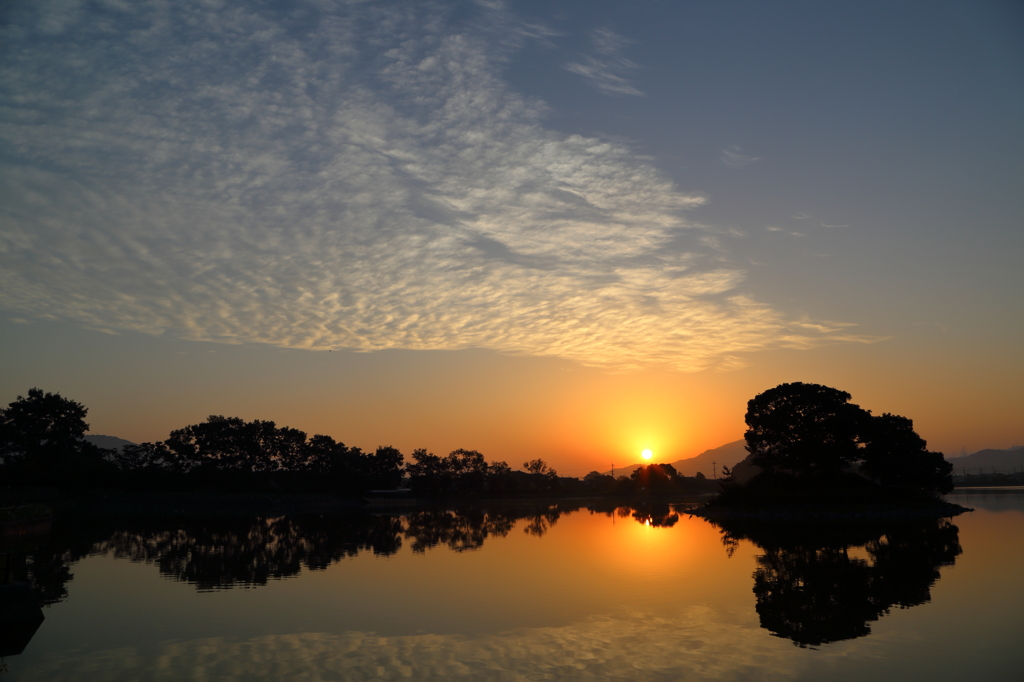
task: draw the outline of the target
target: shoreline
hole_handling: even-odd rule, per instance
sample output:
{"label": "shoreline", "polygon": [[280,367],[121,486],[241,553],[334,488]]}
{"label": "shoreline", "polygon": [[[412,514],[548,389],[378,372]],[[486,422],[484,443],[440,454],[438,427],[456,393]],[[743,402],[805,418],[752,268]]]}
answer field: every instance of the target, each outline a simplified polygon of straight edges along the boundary
{"label": "shoreline", "polygon": [[[835,519],[840,520],[954,516],[974,509],[945,501],[932,504],[917,502],[888,502],[875,504],[801,505],[762,507],[728,507],[709,504],[714,498],[713,493],[640,496],[636,495],[618,496],[582,495],[570,496],[427,498],[423,497],[392,498],[372,496],[348,496],[319,493],[149,492],[98,491],[89,495],[47,501],[54,513],[124,514],[139,513],[193,516],[200,515],[334,513],[343,511],[398,515],[424,510],[472,508],[526,508],[559,505],[578,507],[665,505],[672,505],[675,511],[708,519],[721,518],[742,518],[776,520],[814,519],[821,520]],[[1024,493],[1024,486],[1011,489],[981,487],[953,489],[950,495]],[[25,503],[12,506],[29,506]]]}
{"label": "shoreline", "polygon": [[110,492],[50,501],[49,505],[57,515],[76,513],[99,515],[138,514],[162,514],[186,516],[209,515],[271,515],[352,512],[401,515],[419,511],[443,509],[515,508],[522,509],[560,505],[574,507],[597,506],[637,506],[653,504],[696,507],[707,503],[711,495],[684,494],[649,496],[570,496],[444,498],[406,498],[356,497],[317,493],[280,493],[178,492],[152,493]]}
{"label": "shoreline", "polygon": [[710,521],[735,519],[774,521],[876,521],[880,520],[952,517],[976,510],[957,504],[943,501],[932,504],[922,504],[921,502],[853,505],[808,505],[753,508],[745,507],[705,506],[685,513]]}

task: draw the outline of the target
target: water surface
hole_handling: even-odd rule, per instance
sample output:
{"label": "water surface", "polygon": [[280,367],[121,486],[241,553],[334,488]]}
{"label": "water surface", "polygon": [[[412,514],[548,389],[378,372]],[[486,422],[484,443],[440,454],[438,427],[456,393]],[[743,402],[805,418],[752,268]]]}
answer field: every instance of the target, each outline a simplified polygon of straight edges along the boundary
{"label": "water surface", "polygon": [[49,539],[24,550],[23,577],[33,578],[46,618],[22,654],[6,658],[9,680],[260,679],[358,680],[427,679],[506,680],[758,680],[1019,679],[1024,631],[1024,493],[950,496],[978,511],[943,520],[768,529],[744,526],[719,527],[664,505],[591,509],[562,504],[535,510],[435,510],[402,515],[346,514],[208,518],[170,517],[57,518]]}

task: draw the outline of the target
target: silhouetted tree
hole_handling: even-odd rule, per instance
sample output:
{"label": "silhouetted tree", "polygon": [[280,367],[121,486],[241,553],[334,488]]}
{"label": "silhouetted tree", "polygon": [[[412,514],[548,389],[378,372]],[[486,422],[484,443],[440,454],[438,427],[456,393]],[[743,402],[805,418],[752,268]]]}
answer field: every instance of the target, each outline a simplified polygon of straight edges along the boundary
{"label": "silhouetted tree", "polygon": [[453,451],[445,458],[444,463],[452,480],[455,491],[461,493],[478,493],[483,491],[488,469],[488,465],[484,457],[480,452],[473,450],[458,449]]}
{"label": "silhouetted tree", "polygon": [[487,471],[487,487],[489,491],[497,493],[508,492],[513,492],[517,489],[516,480],[512,475],[512,471],[509,465],[503,461],[497,461],[489,464]]}
{"label": "silhouetted tree", "polygon": [[[944,493],[952,489],[952,467],[940,453],[927,451],[925,441],[914,431],[911,419],[890,414],[873,417],[870,412],[852,404],[848,393],[821,385],[795,383],[780,385],[757,396],[748,403],[746,440],[752,463],[763,470],[741,486],[729,477],[723,481],[720,502],[762,503],[782,500],[821,501],[855,500],[869,497],[910,498]],[[859,463],[861,476],[854,474]]]}
{"label": "silhouetted tree", "polygon": [[525,487],[536,492],[552,493],[558,490],[560,486],[560,480],[556,471],[547,464],[543,459],[538,458],[523,463],[523,469],[528,473],[529,477]]}
{"label": "silhouetted tree", "polygon": [[0,454],[7,461],[47,457],[77,449],[89,425],[84,421],[88,411],[82,404],[62,397],[57,393],[44,393],[41,389],[33,388],[28,390],[28,397],[19,396],[4,409],[0,410]]}
{"label": "silhouetted tree", "polygon": [[0,454],[8,480],[35,485],[57,485],[75,487],[108,483],[115,469],[102,455],[110,453],[82,439],[89,427],[85,420],[88,410],[80,403],[64,398],[57,393],[44,393],[41,389],[31,388],[27,397],[20,396],[0,412]]}
{"label": "silhouetted tree", "polygon": [[543,459],[538,458],[523,463],[523,469],[529,473],[539,475],[547,474],[551,469]]}
{"label": "silhouetted tree", "polygon": [[336,441],[330,436],[319,434],[310,438],[306,444],[304,460],[300,470],[314,474],[318,477],[328,477],[336,482],[357,478],[359,466],[357,460],[359,453],[353,452],[342,443]]}
{"label": "silhouetted tree", "polygon": [[433,454],[424,449],[415,449],[412,454],[412,462],[406,466],[406,471],[409,477],[410,486],[416,494],[439,495],[448,492],[452,486],[451,475],[446,465],[439,456]]}
{"label": "silhouetted tree", "polygon": [[857,406],[849,403],[851,397],[849,393],[821,385],[797,382],[789,384],[782,384],[759,395],[749,401],[745,420],[748,427],[745,436],[748,450],[753,456],[753,463],[766,470],[788,472],[798,475],[839,472],[846,465],[859,459],[858,437],[861,432],[864,412]]}
{"label": "silhouetted tree", "polygon": [[[380,452],[380,460],[374,460],[374,455],[364,455],[358,447],[350,448],[328,436],[318,434],[309,439],[304,448],[304,459],[297,469],[303,475],[304,487],[308,489],[350,493],[357,493],[372,488],[389,488],[397,485],[393,462],[401,463],[399,451]],[[401,473],[399,469],[397,477],[400,481]]]}
{"label": "silhouetted tree", "polygon": [[920,493],[936,492],[946,493],[952,490],[952,463],[946,461],[941,453],[928,451],[926,442],[914,431],[912,419],[886,413],[867,420],[863,438],[866,444],[862,451],[863,459],[862,470],[885,487]]}
{"label": "silhouetted tree", "polygon": [[608,493],[613,491],[616,483],[615,478],[608,474],[602,474],[596,471],[592,471],[585,476],[583,480],[584,486],[597,493],[603,494]]}
{"label": "silhouetted tree", "polygon": [[400,451],[390,446],[383,446],[377,448],[374,454],[365,456],[365,467],[370,487],[381,489],[397,488],[402,481],[403,473],[402,466],[405,458]]}
{"label": "silhouetted tree", "polygon": [[187,471],[202,466],[223,469],[240,469],[245,462],[245,436],[243,432],[245,425],[243,419],[212,415],[204,422],[188,426],[172,431],[165,443],[181,460]]}
{"label": "silhouetted tree", "polygon": [[119,469],[121,485],[133,490],[167,490],[182,486],[185,471],[182,460],[163,442],[154,443],[146,442],[141,444],[130,443],[123,446],[118,450],[113,450],[109,460]]}
{"label": "silhouetted tree", "polygon": [[[474,450],[456,449],[442,459],[423,449],[418,449],[412,453],[413,462],[406,467],[410,480],[410,485],[416,492],[431,495],[474,495],[483,492],[488,481],[497,479],[490,479],[490,468],[482,454]],[[495,474],[505,485],[512,485],[507,479],[511,471],[503,461]]]}
{"label": "silhouetted tree", "polygon": [[173,431],[165,442],[186,464],[187,468],[204,467],[253,473],[301,469],[306,458],[306,434],[299,430],[286,427],[278,428],[274,422],[257,420],[248,423],[239,418],[211,415],[207,421]]}
{"label": "silhouetted tree", "polygon": [[254,422],[260,424],[260,428],[258,446],[259,458],[262,464],[262,470],[270,472],[277,471],[297,472],[305,469],[307,458],[307,434],[300,430],[288,427],[275,428],[274,422]]}
{"label": "silhouetted tree", "polygon": [[353,493],[373,488],[393,488],[401,483],[404,458],[401,452],[390,446],[379,447],[374,453],[364,453],[358,448],[350,448],[326,435],[316,435],[310,438],[301,430],[278,426],[270,420],[246,422],[236,417],[211,416],[204,422],[173,431],[164,444],[195,484],[211,487],[260,485],[275,488],[284,485],[294,488]]}
{"label": "silhouetted tree", "polygon": [[125,445],[111,457],[112,461],[123,471],[129,472],[148,471],[177,471],[181,469],[182,460],[163,442],[154,443],[146,442],[141,444],[130,443]]}
{"label": "silhouetted tree", "polygon": [[654,492],[668,492],[677,488],[680,478],[675,468],[670,464],[651,464],[639,467],[633,471],[630,477],[635,484],[637,491]]}

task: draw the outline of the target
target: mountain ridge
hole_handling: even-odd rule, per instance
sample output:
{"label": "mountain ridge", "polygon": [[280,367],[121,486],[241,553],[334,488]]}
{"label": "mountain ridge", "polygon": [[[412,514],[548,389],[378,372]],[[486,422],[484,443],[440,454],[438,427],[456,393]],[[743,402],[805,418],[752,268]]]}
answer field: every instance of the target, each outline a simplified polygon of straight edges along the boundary
{"label": "mountain ridge", "polygon": [[965,456],[953,458],[945,458],[954,465],[954,474],[960,474],[965,471],[969,474],[992,473],[993,468],[998,473],[1011,473],[1019,468],[1024,468],[1024,446],[1015,446],[1005,449],[995,449],[991,448],[980,450]]}
{"label": "mountain ridge", "polygon": [[135,443],[118,437],[106,435],[94,434],[87,434],[81,439],[93,444],[102,449],[111,449],[119,451],[126,445],[134,445]]}
{"label": "mountain ridge", "polygon": [[[699,472],[708,478],[720,477],[723,466],[733,467],[747,456],[745,441],[741,439],[705,451],[693,457],[680,459],[670,462],[650,462],[638,463],[615,468],[615,477],[622,475],[628,476],[639,467],[654,463],[671,464],[681,475],[692,476]],[[611,474],[611,471],[606,471],[605,474]]]}

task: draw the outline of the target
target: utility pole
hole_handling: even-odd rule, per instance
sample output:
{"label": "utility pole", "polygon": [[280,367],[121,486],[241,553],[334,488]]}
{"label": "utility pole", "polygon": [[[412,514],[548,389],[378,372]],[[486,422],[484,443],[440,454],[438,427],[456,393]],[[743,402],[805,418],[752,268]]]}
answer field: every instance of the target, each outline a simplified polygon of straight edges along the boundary
{"label": "utility pole", "polygon": [[713,479],[717,481],[717,472],[716,463],[713,459]]}

